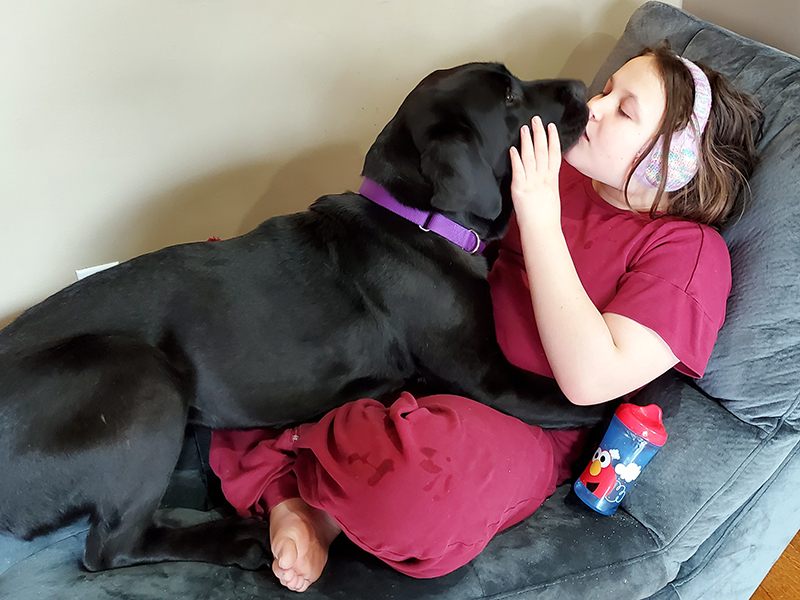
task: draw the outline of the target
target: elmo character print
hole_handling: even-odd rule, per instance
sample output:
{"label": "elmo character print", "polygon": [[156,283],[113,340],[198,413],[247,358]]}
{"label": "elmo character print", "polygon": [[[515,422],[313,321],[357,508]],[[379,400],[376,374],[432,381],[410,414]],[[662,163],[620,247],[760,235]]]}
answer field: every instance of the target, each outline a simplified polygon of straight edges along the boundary
{"label": "elmo character print", "polygon": [[616,482],[616,472],[612,465],[612,459],[619,460],[619,451],[616,449],[605,450],[601,447],[598,447],[591,460],[579,478],[579,481],[595,496],[601,499],[614,489]]}

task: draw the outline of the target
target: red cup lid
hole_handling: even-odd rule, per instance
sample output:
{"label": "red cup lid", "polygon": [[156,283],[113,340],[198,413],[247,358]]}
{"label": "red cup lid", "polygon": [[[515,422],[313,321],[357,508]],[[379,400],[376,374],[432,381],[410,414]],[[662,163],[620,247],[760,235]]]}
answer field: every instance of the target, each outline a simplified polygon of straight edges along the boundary
{"label": "red cup lid", "polygon": [[662,412],[659,406],[652,404],[645,406],[640,406],[628,403],[624,403],[617,408],[615,415],[623,424],[636,434],[651,443],[657,446],[661,446],[667,441],[667,434],[662,422]]}

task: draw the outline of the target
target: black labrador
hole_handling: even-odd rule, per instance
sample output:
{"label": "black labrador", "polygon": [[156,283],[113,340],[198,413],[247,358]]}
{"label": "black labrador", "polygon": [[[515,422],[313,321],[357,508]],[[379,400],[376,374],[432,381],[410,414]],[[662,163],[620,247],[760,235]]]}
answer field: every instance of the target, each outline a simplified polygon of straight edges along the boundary
{"label": "black labrador", "polygon": [[[321,197],[305,212],[270,219],[246,235],[226,241],[183,244],[144,255],[74,284],[28,310],[0,333],[0,529],[26,540],[84,514],[91,518],[83,565],[90,570],[167,560],[196,560],[255,569],[270,563],[267,523],[233,517],[187,528],[160,527],[152,520],[177,460],[188,419],[213,428],[279,427],[313,419],[342,403],[363,397],[383,397],[416,382],[473,398],[531,421],[546,421],[566,407],[537,402],[537,383],[508,365],[495,341],[486,260],[352,192]],[[579,138],[587,120],[584,85],[573,81],[520,81],[499,64],[477,63],[431,73],[412,91],[367,153],[363,173],[405,205],[441,214],[488,241],[501,237],[511,218],[509,146],[519,143],[519,128],[537,114],[558,126],[564,148]]]}

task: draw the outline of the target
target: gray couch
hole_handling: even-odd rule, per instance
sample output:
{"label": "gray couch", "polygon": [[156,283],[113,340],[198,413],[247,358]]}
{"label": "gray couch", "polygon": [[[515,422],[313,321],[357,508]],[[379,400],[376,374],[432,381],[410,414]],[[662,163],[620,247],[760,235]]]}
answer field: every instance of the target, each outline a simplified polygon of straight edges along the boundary
{"label": "gray couch", "polygon": [[[615,516],[602,518],[581,506],[565,484],[530,518],[496,537],[476,560],[448,576],[423,582],[399,575],[342,539],[335,541],[328,569],[303,598],[468,600],[473,599],[700,599],[746,600],[800,527],[800,432],[800,99],[800,60],[697,19],[673,7],[654,2],[637,9],[621,39],[591,85],[597,91],[611,72],[642,47],[668,37],[676,51],[720,70],[738,86],[757,95],[765,107],[765,134],[759,148],[762,161],[752,179],[752,198],[743,216],[723,233],[732,255],[734,281],[728,315],[705,377],[697,383],[670,372],[642,391],[636,402],[661,404],[670,438],[643,473]],[[269,574],[191,563],[151,565],[89,575],[77,566],[87,525],[80,523],[28,543],[0,536],[0,598],[131,599],[286,599],[298,596],[279,587]],[[202,450],[207,431],[188,434],[185,455],[165,502],[164,518],[184,522],[215,517],[216,497],[207,491]]]}

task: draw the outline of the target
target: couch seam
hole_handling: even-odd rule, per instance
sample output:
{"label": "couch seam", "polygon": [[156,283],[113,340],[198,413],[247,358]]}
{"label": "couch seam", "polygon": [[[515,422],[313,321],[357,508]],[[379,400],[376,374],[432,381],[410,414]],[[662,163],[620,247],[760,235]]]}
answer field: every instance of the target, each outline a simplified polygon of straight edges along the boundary
{"label": "couch seam", "polygon": [[771,431],[767,432],[765,437],[759,442],[730,476],[707,500],[699,509],[691,519],[679,530],[673,538],[657,551],[657,553],[665,552],[678,543],[682,537],[710,507],[716,499],[730,489],[739,478],[740,474],[748,467],[763,450],[776,436],[780,428],[780,424]]}
{"label": "couch seam", "polygon": [[[759,499],[767,490],[775,479],[786,469],[788,465],[800,452],[800,442],[797,442],[780,466],[762,486],[752,495],[748,499],[743,506]],[[686,582],[692,581],[705,567],[708,563],[716,554],[722,546],[724,534],[714,545],[701,562],[698,568],[693,570],[688,576],[676,583],[676,579],[669,583],[674,587],[683,585]],[[738,513],[734,519],[725,529],[727,531],[734,527],[752,510],[752,506],[743,513]]]}
{"label": "couch seam", "polygon": [[34,551],[30,552],[11,563],[8,566],[2,573],[4,573],[25,561],[26,561],[46,550],[69,539],[85,534],[89,530],[90,526],[88,523],[78,531],[73,531],[60,536],[56,539],[54,539],[47,544],[38,548]]}

